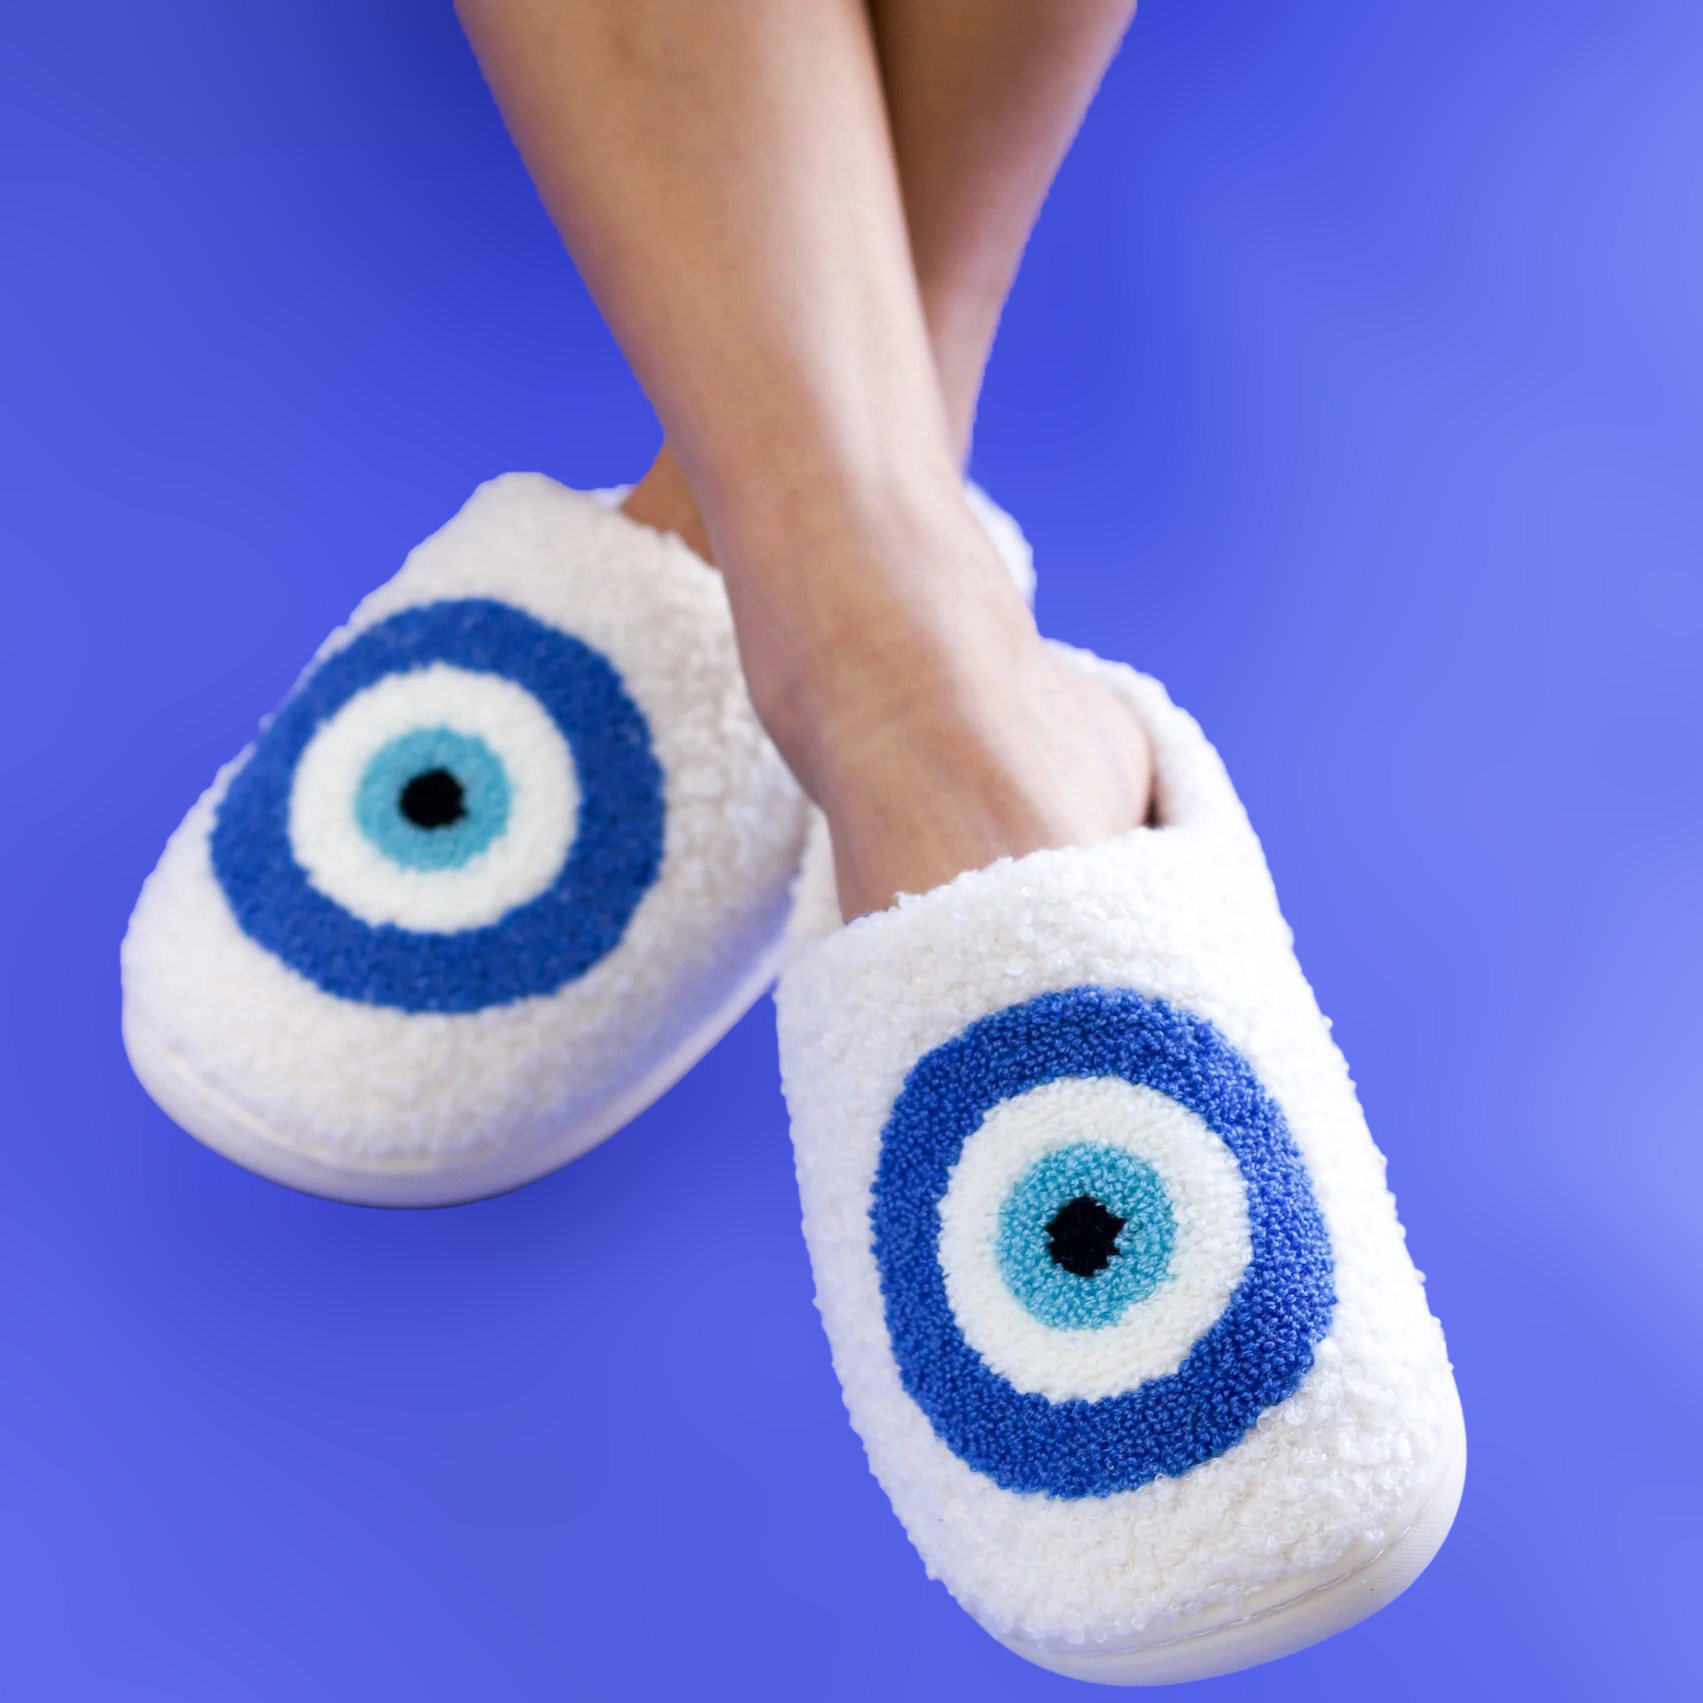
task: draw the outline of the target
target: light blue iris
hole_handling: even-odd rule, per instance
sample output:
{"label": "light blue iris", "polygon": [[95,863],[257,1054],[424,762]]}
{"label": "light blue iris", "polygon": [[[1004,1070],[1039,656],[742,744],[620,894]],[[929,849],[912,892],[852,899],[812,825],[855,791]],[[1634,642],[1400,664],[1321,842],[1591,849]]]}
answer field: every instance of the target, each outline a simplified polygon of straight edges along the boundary
{"label": "light blue iris", "polygon": [[[408,869],[439,871],[462,867],[504,833],[509,817],[513,791],[504,765],[484,740],[443,726],[413,730],[388,743],[372,757],[357,788],[355,815],[362,833],[386,857]],[[404,812],[403,803],[409,784],[436,775],[448,776],[460,790],[460,814],[453,821],[422,827]]]}
{"label": "light blue iris", "polygon": [[[1102,1329],[1118,1322],[1132,1306],[1149,1296],[1166,1277],[1175,1236],[1174,1214],[1164,1188],[1152,1166],[1119,1148],[1083,1143],[1056,1150],[1034,1164],[1011,1191],[1000,1211],[997,1252],[1001,1274],[1013,1294],[1033,1316],[1055,1329]],[[1058,1263],[1049,1228],[1070,1203],[1086,1200],[1122,1222],[1102,1269],[1082,1276]]]}

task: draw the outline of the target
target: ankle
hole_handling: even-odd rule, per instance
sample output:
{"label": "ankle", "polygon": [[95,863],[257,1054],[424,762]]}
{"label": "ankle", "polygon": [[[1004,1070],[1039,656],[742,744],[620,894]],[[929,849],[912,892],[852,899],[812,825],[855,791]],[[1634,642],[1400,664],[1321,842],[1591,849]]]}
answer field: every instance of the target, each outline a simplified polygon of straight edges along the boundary
{"label": "ankle", "polygon": [[724,556],[742,561],[749,575],[772,570],[793,581],[811,575],[797,565],[858,552],[873,573],[904,558],[913,540],[927,540],[933,548],[949,541],[958,520],[968,518],[962,491],[962,472],[942,433],[915,430],[874,443],[823,441],[819,433],[754,466],[705,469],[700,486],[709,523]]}
{"label": "ankle", "polygon": [[870,507],[831,518],[819,511],[766,541],[723,551],[749,688],[760,718],[807,789],[813,791],[832,750],[861,747],[884,725],[972,726],[983,720],[1001,681],[1024,669],[1040,646],[1032,618],[983,531],[954,488],[951,503],[928,515],[897,507],[883,514]]}
{"label": "ankle", "polygon": [[665,442],[645,475],[632,487],[620,505],[627,517],[660,532],[675,534],[707,563],[714,563],[710,535],[693,492],[669,446]]}

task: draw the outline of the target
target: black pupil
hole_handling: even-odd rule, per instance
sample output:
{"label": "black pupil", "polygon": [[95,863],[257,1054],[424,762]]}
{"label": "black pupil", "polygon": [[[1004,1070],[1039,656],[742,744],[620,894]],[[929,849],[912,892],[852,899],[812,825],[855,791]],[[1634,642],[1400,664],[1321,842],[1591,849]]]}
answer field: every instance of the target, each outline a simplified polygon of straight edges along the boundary
{"label": "black pupil", "polygon": [[417,775],[408,781],[400,795],[399,806],[403,815],[417,827],[430,830],[449,826],[466,816],[464,788],[459,780],[446,769],[436,768]]}
{"label": "black pupil", "polygon": [[1060,1209],[1047,1226],[1051,1258],[1056,1265],[1080,1277],[1094,1277],[1109,1264],[1116,1251],[1116,1240],[1126,1222],[1091,1196],[1083,1195],[1070,1200]]}

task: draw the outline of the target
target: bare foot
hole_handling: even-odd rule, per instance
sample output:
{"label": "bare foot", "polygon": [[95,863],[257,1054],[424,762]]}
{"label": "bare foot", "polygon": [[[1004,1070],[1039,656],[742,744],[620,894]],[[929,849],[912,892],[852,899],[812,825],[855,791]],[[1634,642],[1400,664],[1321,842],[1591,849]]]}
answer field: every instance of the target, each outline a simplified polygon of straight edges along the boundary
{"label": "bare foot", "polygon": [[1112,838],[1147,818],[1153,771],[1146,736],[1126,707],[1046,646],[960,494],[954,492],[925,515],[817,526],[788,548],[809,548],[815,565],[809,602],[789,596],[784,564],[767,570],[758,558],[774,542],[724,552],[746,673],[759,714],[802,784],[826,814],[832,831],[841,909],[847,919],[889,907],[899,894],[924,892],[1003,857]]}
{"label": "bare foot", "polygon": [[[880,516],[798,507],[734,554],[730,583],[746,671],[760,716],[832,828],[840,902],[846,919],[889,907],[900,893],[921,893],[1006,856],[1111,838],[1146,818],[1151,794],[1151,758],[1145,735],[1121,703],[1046,647],[977,522],[954,493],[919,517],[914,503]],[[621,506],[635,521],[678,535],[707,562],[715,559],[707,526],[682,470],[666,446]],[[800,577],[788,570],[803,552],[819,571],[809,608],[792,592]],[[840,595],[822,599],[824,580]]]}

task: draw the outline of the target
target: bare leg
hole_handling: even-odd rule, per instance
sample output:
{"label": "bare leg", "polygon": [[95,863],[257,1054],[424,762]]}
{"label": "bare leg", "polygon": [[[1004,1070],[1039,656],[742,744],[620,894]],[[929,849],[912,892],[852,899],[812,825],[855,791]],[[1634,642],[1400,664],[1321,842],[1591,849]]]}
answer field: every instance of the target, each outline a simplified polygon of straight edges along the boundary
{"label": "bare leg", "polygon": [[1146,748],[1127,715],[1048,653],[963,501],[958,456],[912,263],[875,44],[860,0],[754,7],[742,1],[461,0],[462,17],[540,190],[662,419],[726,575],[752,700],[798,777],[830,817],[845,914],[874,909],[1004,855],[1107,837],[1141,819],[1149,792]]}
{"label": "bare leg", "polygon": [[1027,0],[873,0],[872,10],[915,267],[954,439],[967,457],[976,401],[1001,311],[1043,201],[1135,8],[1134,0],[1073,0],[1051,4]]}
{"label": "bare leg", "polygon": [[[998,320],[1044,197],[1135,9],[1134,0],[1075,0],[1063,5],[1024,0],[873,0],[870,5],[914,266],[951,433],[961,459],[967,461],[976,405]],[[708,533],[680,465],[666,444],[628,501],[629,513],[651,525],[677,533],[708,556]]]}

